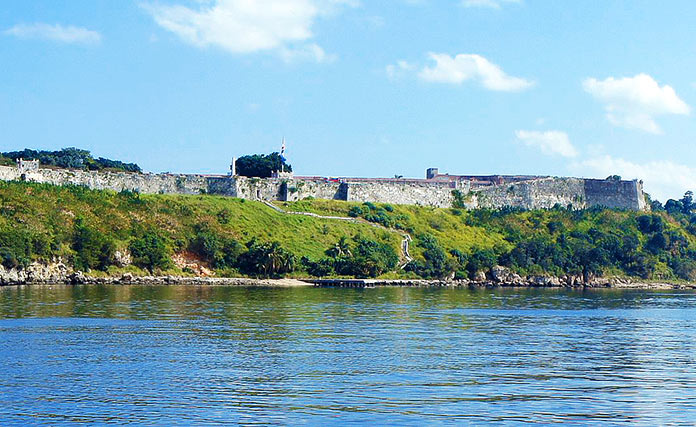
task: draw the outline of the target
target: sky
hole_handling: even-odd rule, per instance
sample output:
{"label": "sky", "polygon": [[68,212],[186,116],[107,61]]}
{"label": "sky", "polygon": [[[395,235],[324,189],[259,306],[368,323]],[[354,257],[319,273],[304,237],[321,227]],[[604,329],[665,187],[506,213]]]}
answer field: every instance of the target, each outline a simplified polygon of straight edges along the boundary
{"label": "sky", "polygon": [[283,136],[288,141],[286,154],[297,175],[394,177],[423,177],[428,166],[453,174],[528,174],[603,178],[616,174],[626,179],[643,179],[646,191],[656,199],[679,198],[686,190],[696,190],[696,30],[696,3],[691,0],[606,0],[600,1],[504,0],[5,0],[0,11],[0,151],[78,147],[91,150],[94,155],[132,162],[151,172],[227,173],[232,156],[279,151]]}

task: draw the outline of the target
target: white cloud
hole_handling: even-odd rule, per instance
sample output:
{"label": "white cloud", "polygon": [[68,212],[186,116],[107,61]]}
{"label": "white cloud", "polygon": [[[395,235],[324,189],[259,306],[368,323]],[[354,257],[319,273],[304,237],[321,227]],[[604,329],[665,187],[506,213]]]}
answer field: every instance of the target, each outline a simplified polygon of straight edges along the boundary
{"label": "white cloud", "polygon": [[615,125],[633,129],[637,129],[656,134],[661,133],[661,129],[655,120],[655,116],[674,114],[687,116],[690,112],[690,107],[679,97],[671,86],[667,85],[661,86],[650,76],[646,74],[639,74],[633,77],[616,78],[612,77],[600,81],[594,78],[584,79],[583,86],[586,91],[604,103],[608,121]]}
{"label": "white cloud", "polygon": [[520,3],[520,0],[462,0],[461,5],[465,7],[476,7],[483,8],[500,9],[503,4],[508,3]]}
{"label": "white cloud", "polygon": [[314,43],[304,45],[294,48],[290,48],[282,47],[279,49],[279,53],[282,59],[286,62],[293,62],[307,60],[319,63],[328,63],[336,60],[336,55],[328,54],[318,45]]}
{"label": "white cloud", "polygon": [[527,146],[538,148],[543,153],[547,155],[559,155],[565,157],[576,157],[579,153],[571,143],[566,133],[559,131],[533,131],[519,130],[515,132],[517,138]]}
{"label": "white cloud", "polygon": [[403,60],[399,60],[396,64],[392,64],[388,65],[385,69],[387,75],[389,79],[393,80],[400,77],[405,73],[414,70],[415,66]]}
{"label": "white cloud", "polygon": [[439,83],[461,84],[468,80],[475,80],[480,82],[485,88],[496,91],[520,91],[532,86],[534,82],[521,78],[507,75],[501,68],[479,55],[471,54],[460,54],[453,57],[447,54],[430,53],[429,58],[436,62],[433,67],[426,66],[420,71],[419,76],[422,80]]}
{"label": "white cloud", "polygon": [[34,23],[32,24],[18,24],[4,31],[5,34],[24,39],[38,39],[54,41],[69,44],[95,44],[101,42],[101,33],[81,27],[69,26],[63,26],[59,24]]}
{"label": "white cloud", "polygon": [[670,198],[679,198],[686,191],[696,189],[696,169],[689,166],[665,160],[655,160],[640,164],[607,155],[604,155],[571,164],[570,168],[578,174],[587,174],[599,178],[604,178],[611,175],[620,175],[624,179],[643,179],[645,191],[651,194],[653,198],[664,202]]}
{"label": "white cloud", "polygon": [[150,12],[158,25],[167,30],[172,32],[188,43],[201,48],[215,46],[233,53],[241,54],[262,51],[275,51],[285,59],[309,58],[321,62],[330,58],[318,44],[308,42],[314,37],[312,27],[317,18],[334,12],[339,5],[357,6],[358,2],[353,0],[211,0],[199,2],[199,8],[191,8],[181,5],[146,5],[145,9]]}

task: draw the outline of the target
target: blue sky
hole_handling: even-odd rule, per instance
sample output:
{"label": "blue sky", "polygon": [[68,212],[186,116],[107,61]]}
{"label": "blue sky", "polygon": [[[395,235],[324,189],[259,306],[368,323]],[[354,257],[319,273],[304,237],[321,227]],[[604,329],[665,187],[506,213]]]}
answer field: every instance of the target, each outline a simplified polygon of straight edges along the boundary
{"label": "blue sky", "polygon": [[335,176],[423,176],[427,166],[462,174],[539,174],[605,177],[611,173],[644,180],[647,191],[662,200],[696,189],[696,125],[693,108],[696,104],[696,4],[691,1],[415,0],[142,0],[7,0],[0,11],[0,149],[84,147],[96,155],[137,162],[148,171],[226,173],[232,156],[278,150],[282,136],[287,137],[287,154],[297,174]]}

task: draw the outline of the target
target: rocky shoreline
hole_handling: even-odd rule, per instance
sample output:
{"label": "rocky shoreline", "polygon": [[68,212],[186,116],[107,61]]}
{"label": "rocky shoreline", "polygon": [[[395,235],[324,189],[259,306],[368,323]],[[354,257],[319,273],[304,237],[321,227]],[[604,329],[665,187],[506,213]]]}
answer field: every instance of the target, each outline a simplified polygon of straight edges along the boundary
{"label": "rocky shoreline", "polygon": [[631,289],[696,289],[696,283],[649,282],[638,279],[593,277],[586,280],[578,276],[520,276],[503,267],[498,266],[493,268],[487,273],[481,272],[475,280],[381,279],[266,279],[171,276],[139,276],[128,273],[117,276],[95,277],[71,269],[62,262],[56,262],[49,264],[33,263],[25,269],[7,269],[0,265],[0,286],[43,284],[74,284],[111,285],[171,285],[216,286],[238,286],[293,287],[297,286],[365,288],[384,286],[407,287],[507,287],[534,288],[608,288]]}

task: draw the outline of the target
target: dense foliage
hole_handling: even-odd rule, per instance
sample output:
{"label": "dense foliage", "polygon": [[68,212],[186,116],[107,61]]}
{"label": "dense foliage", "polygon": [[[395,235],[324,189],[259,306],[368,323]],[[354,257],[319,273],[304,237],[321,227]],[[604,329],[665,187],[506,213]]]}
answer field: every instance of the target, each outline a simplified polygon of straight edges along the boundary
{"label": "dense foliage", "polygon": [[[279,203],[286,209],[360,218],[358,223],[278,213],[258,202],[214,196],[146,195],[126,191],[118,193],[32,183],[0,182],[0,263],[6,268],[21,268],[36,260],[50,261],[58,256],[77,269],[116,273],[120,271],[181,273],[188,270],[173,255],[184,255],[222,275],[281,276],[421,277],[426,278],[477,277],[499,264],[521,275],[574,275],[586,280],[597,275],[631,276],[659,280],[696,280],[696,204],[691,193],[663,205],[653,201],[651,213],[602,209],[571,210],[561,207],[545,210],[499,209],[461,210],[411,206],[317,200]],[[405,230],[415,239],[409,248],[414,260],[399,270],[402,234]],[[132,265],[116,265],[125,253],[132,259]]]}
{"label": "dense foliage", "polygon": [[249,177],[271,177],[273,172],[283,170],[287,172],[291,172],[293,167],[285,162],[278,152],[274,152],[267,155],[260,155],[258,154],[242,156],[235,161],[237,175]]}
{"label": "dense foliage", "polygon": [[286,208],[323,214],[353,216],[390,227],[406,230],[416,238],[411,250],[416,259],[403,269],[408,273],[427,278],[455,276],[472,278],[496,265],[502,265],[522,275],[574,275],[588,281],[592,276],[613,275],[640,277],[646,279],[673,279],[696,280],[696,206],[691,192],[687,192],[683,198],[669,201],[663,206],[658,202],[651,202],[652,212],[621,211],[599,208],[573,210],[558,206],[552,209],[528,211],[516,208],[471,210],[426,208],[425,207],[340,203],[329,201],[304,201],[286,204]]}
{"label": "dense foliage", "polygon": [[101,170],[106,169],[133,172],[141,172],[140,167],[136,164],[107,159],[101,157],[94,159],[89,151],[76,148],[65,148],[58,151],[50,151],[26,149],[19,151],[0,153],[0,164],[8,164],[7,159],[10,159],[9,164],[13,164],[16,160],[21,158],[27,160],[39,160],[40,164],[48,166],[54,166],[62,168],[96,170]]}
{"label": "dense foliage", "polygon": [[[181,274],[193,272],[184,265],[177,265],[175,254],[182,255],[216,271],[218,275],[280,276],[290,274],[307,275],[299,261],[302,256],[318,258],[340,241],[359,236],[366,242],[355,253],[360,255],[350,268],[374,275],[393,268],[393,261],[380,265],[379,251],[372,252],[363,248],[372,245],[380,248],[387,247],[394,255],[399,246],[399,236],[369,225],[285,215],[274,211],[259,202],[215,196],[145,195],[129,191],[119,193],[90,190],[84,187],[0,181],[0,263],[6,268],[23,268],[33,261],[47,262],[59,257],[78,270],[116,274],[120,272]],[[121,262],[129,257],[133,265],[125,265]],[[349,251],[337,253],[337,257],[346,255]]]}

